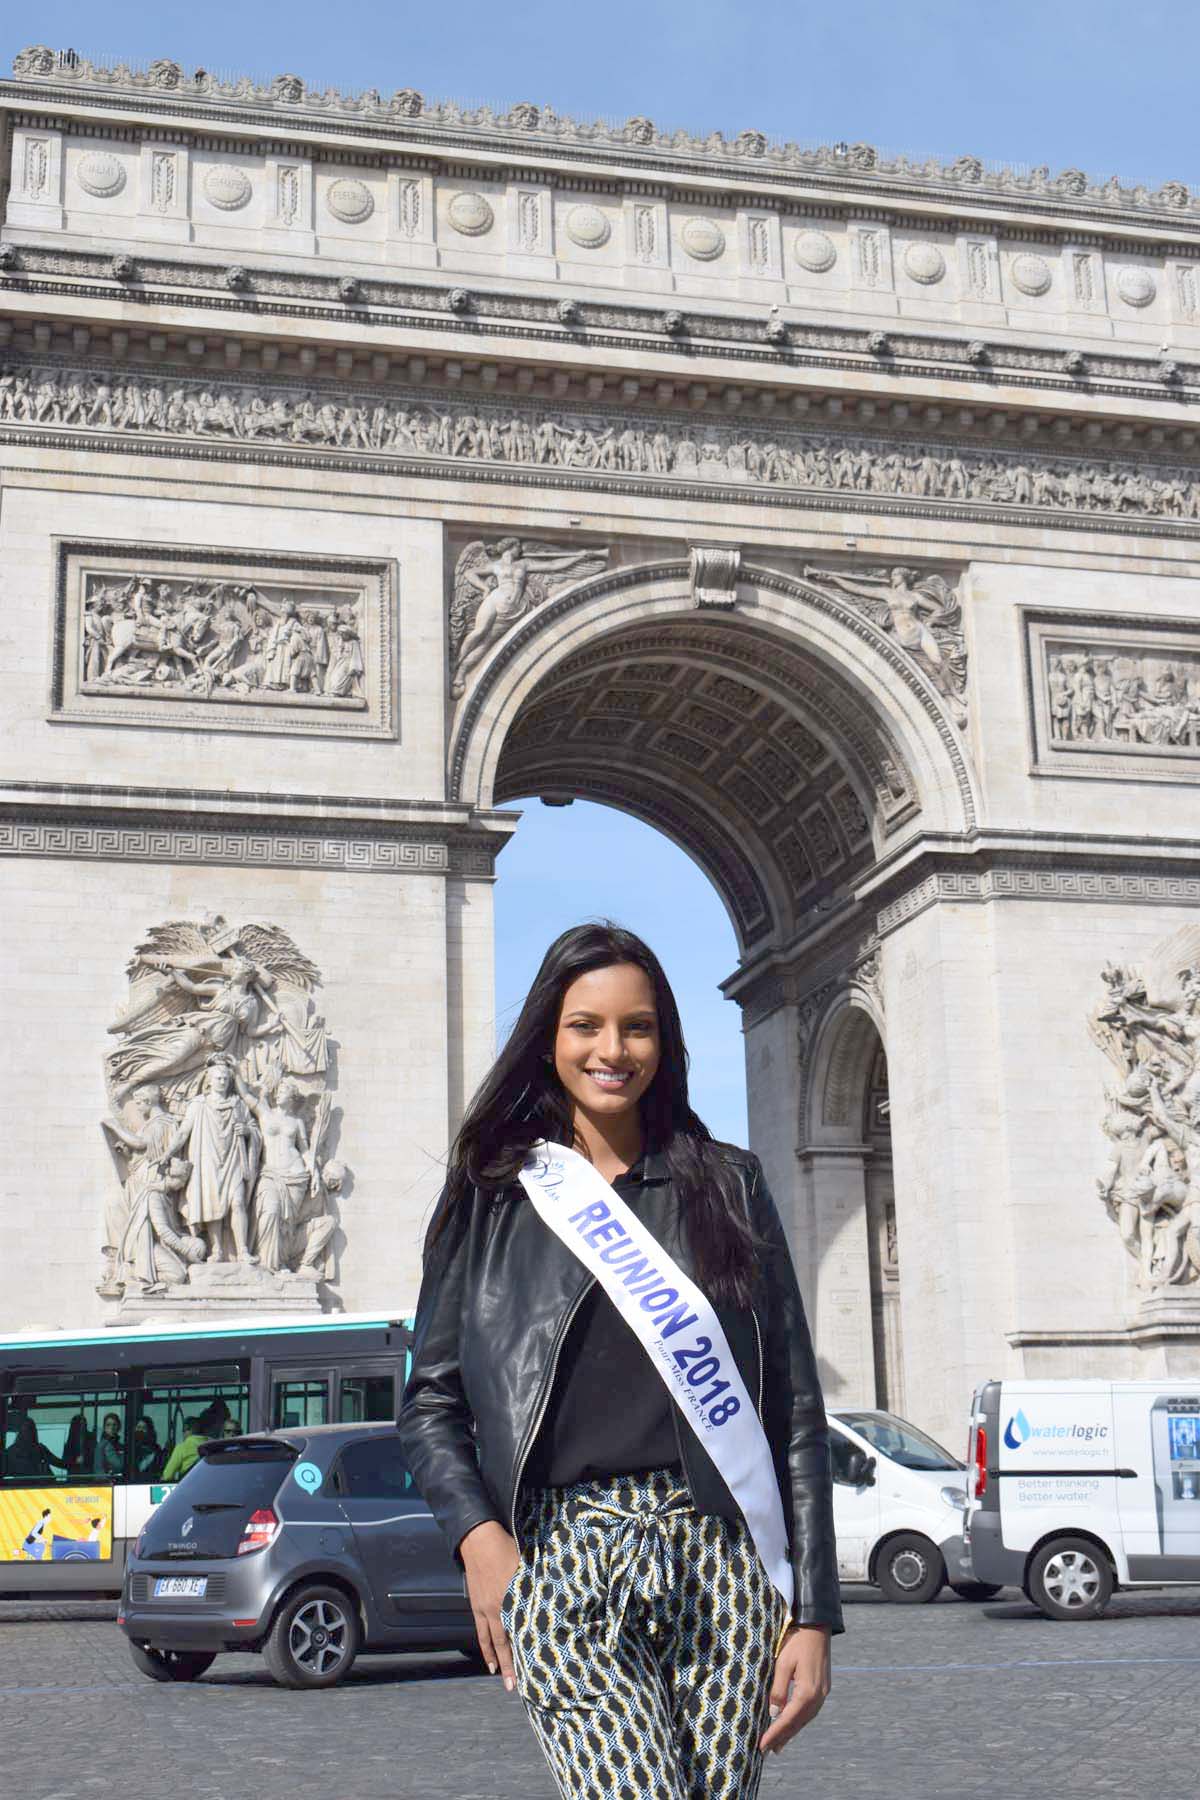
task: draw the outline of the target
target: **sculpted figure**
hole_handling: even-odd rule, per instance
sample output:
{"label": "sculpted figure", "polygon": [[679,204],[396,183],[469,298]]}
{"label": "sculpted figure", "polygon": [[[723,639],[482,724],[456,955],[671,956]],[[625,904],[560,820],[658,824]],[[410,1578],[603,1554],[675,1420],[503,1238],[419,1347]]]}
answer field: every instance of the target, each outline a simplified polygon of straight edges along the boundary
{"label": "sculpted figure", "polygon": [[304,1098],[296,1081],[286,1078],[276,1083],[269,1102],[239,1081],[239,1090],[258,1122],[263,1144],[263,1163],[255,1199],[254,1246],[264,1268],[321,1274],[324,1270],[325,1253],[336,1224],[326,1209],[324,1185],[316,1157],[329,1111],[327,1095],[320,1098],[311,1146],[303,1117]]}
{"label": "sculpted figure", "polygon": [[185,1160],[173,1158],[155,1166],[130,1216],[120,1249],[120,1264],[126,1293],[155,1293],[186,1280],[189,1267],[205,1259],[209,1251],[204,1239],[186,1231],[178,1213],[178,1196],[190,1179],[193,1167]]}
{"label": "sculpted figure", "polygon": [[939,691],[943,694],[958,725],[965,724],[966,649],[957,593],[938,575],[921,576],[917,569],[898,566],[888,569],[864,570],[851,576],[832,570],[805,568],[804,576],[824,586],[835,588],[851,597],[921,665]]}
{"label": "sculpted figure", "polygon": [[[1169,993],[1172,978],[1157,970],[1154,991],[1138,971],[1111,965],[1102,972],[1108,994],[1089,1021],[1092,1035],[1121,1073],[1121,1084],[1108,1095],[1110,1112],[1103,1128],[1115,1146],[1098,1191],[1137,1267],[1140,1287],[1182,1286],[1200,1279],[1200,969],[1191,964],[1175,973],[1179,999],[1150,999],[1150,992]],[[1200,930],[1180,934],[1192,955],[1200,946]]]}
{"label": "sculpted figure", "polygon": [[113,1197],[105,1208],[105,1268],[101,1284],[101,1292],[119,1293],[118,1257],[128,1222],[138,1208],[142,1195],[166,1151],[177,1122],[162,1104],[162,1091],[157,1085],[149,1084],[137,1088],[132,1096],[133,1126],[116,1116],[100,1121],[120,1178],[119,1199]]}
{"label": "sculpted figure", "polygon": [[[176,1014],[170,1024],[158,1028],[144,1023],[145,1014],[118,1019],[108,1030],[128,1036],[129,1043],[111,1054],[109,1062],[121,1095],[146,1080],[152,1082],[182,1073],[214,1053],[238,1052],[246,1040],[273,1034],[277,1016],[266,991],[270,979],[249,960],[236,956],[222,973],[199,981],[163,960],[148,964],[159,969],[173,989],[207,1003]],[[163,998],[161,988],[154,1000]],[[268,1022],[259,1023],[265,1013]]]}
{"label": "sculpted figure", "polygon": [[190,1160],[186,1204],[188,1222],[202,1234],[211,1261],[229,1261],[229,1237],[231,1233],[233,1254],[241,1263],[256,1263],[249,1244],[249,1201],[258,1170],[261,1140],[252,1115],[235,1088],[236,1071],[232,1059],[219,1054],[209,1059],[201,1091],[190,1101],[166,1151],[169,1157],[185,1153]]}
{"label": "sculpted figure", "polygon": [[552,588],[570,573],[582,579],[600,572],[607,560],[608,549],[565,553],[511,536],[490,544],[481,541],[469,544],[458,559],[450,621],[453,676],[451,692],[456,698],[464,692],[467,676],[511,625],[547,598]]}

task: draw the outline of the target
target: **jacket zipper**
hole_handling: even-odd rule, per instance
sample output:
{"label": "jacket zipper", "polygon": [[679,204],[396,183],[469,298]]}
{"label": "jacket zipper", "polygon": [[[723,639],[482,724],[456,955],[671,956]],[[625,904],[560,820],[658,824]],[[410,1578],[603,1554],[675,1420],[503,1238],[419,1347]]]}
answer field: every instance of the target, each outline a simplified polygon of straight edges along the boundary
{"label": "jacket zipper", "polygon": [[582,1302],[595,1283],[595,1277],[589,1277],[577,1294],[560,1324],[552,1349],[548,1371],[544,1379],[537,1410],[520,1448],[514,1468],[510,1521],[511,1535],[516,1538],[516,1514],[521,1482],[527,1461],[541,1426],[551,1395],[557,1364],[566,1335]]}
{"label": "jacket zipper", "polygon": [[757,1412],[761,1423],[762,1418],[764,1375],[764,1356],[762,1335],[756,1312],[751,1307],[750,1311],[755,1330],[758,1356],[758,1381]]}

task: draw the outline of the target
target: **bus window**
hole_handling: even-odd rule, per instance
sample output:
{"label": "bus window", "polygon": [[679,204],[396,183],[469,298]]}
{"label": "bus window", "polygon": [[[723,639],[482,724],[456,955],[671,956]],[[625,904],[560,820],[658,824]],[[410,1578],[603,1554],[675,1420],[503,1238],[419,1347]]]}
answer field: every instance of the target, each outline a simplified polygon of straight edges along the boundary
{"label": "bus window", "polygon": [[390,1374],[342,1374],[340,1384],[340,1401],[339,1420],[343,1423],[394,1421],[396,1417],[395,1378]]}
{"label": "bus window", "polygon": [[120,1482],[126,1477],[128,1396],[110,1387],[64,1389],[60,1384],[57,1390],[18,1392],[8,1398],[4,1423],[3,1478],[5,1482],[41,1484],[76,1481]]}
{"label": "bus window", "polygon": [[274,1429],[322,1425],[329,1422],[329,1382],[327,1377],[313,1378],[296,1378],[283,1380],[276,1379],[273,1386],[272,1424]]}
{"label": "bus window", "polygon": [[206,1379],[171,1379],[169,1370],[147,1371],[145,1387],[135,1395],[130,1481],[145,1483],[161,1478],[173,1452],[189,1437],[205,1439],[239,1435],[248,1428],[249,1386],[239,1379],[236,1366],[210,1371]]}

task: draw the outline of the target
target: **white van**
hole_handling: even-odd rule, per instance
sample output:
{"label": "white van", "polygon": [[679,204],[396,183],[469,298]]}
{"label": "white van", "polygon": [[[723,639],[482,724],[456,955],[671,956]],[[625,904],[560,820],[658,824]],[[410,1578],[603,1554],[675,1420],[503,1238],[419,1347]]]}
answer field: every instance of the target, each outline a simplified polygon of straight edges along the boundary
{"label": "white van", "polygon": [[982,1581],[1019,1585],[1047,1616],[1057,1619],[1093,1619],[1104,1609],[1114,1589],[1200,1583],[1200,1378],[1184,1376],[1153,1381],[1053,1380],[991,1381],[977,1390],[972,1405],[967,1526],[973,1568]]}
{"label": "white van", "polygon": [[999,1589],[977,1581],[962,1537],[966,1474],[964,1465],[916,1427],[886,1411],[857,1408],[832,1412],[829,1417],[834,1485],[834,1507],[839,1577],[844,1582],[874,1583],[891,1601],[913,1604],[933,1600],[948,1582],[964,1599],[990,1599]]}

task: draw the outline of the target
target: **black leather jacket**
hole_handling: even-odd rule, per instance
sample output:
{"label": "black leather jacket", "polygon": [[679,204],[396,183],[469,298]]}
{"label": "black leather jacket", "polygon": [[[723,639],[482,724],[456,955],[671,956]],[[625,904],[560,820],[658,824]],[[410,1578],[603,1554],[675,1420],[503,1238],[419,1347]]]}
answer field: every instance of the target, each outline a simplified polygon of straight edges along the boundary
{"label": "black leather jacket", "polygon": [[[515,1512],[524,1468],[546,1409],[562,1343],[593,1278],[546,1225],[518,1187],[491,1196],[481,1193],[447,1220],[427,1260],[416,1317],[411,1371],[399,1417],[400,1437],[414,1478],[452,1548],[478,1523],[499,1519],[515,1536]],[[786,1237],[756,1157],[721,1147],[742,1178],[753,1226],[762,1243],[751,1307],[716,1307],[748,1392],[756,1398],[779,1478],[795,1578],[794,1620],[842,1629],[834,1536],[828,1433],[815,1359]],[[688,1274],[694,1273],[664,1157],[646,1156],[638,1218]],[[737,1505],[698,1438],[674,1408],[685,1476],[697,1510],[739,1520]]]}

